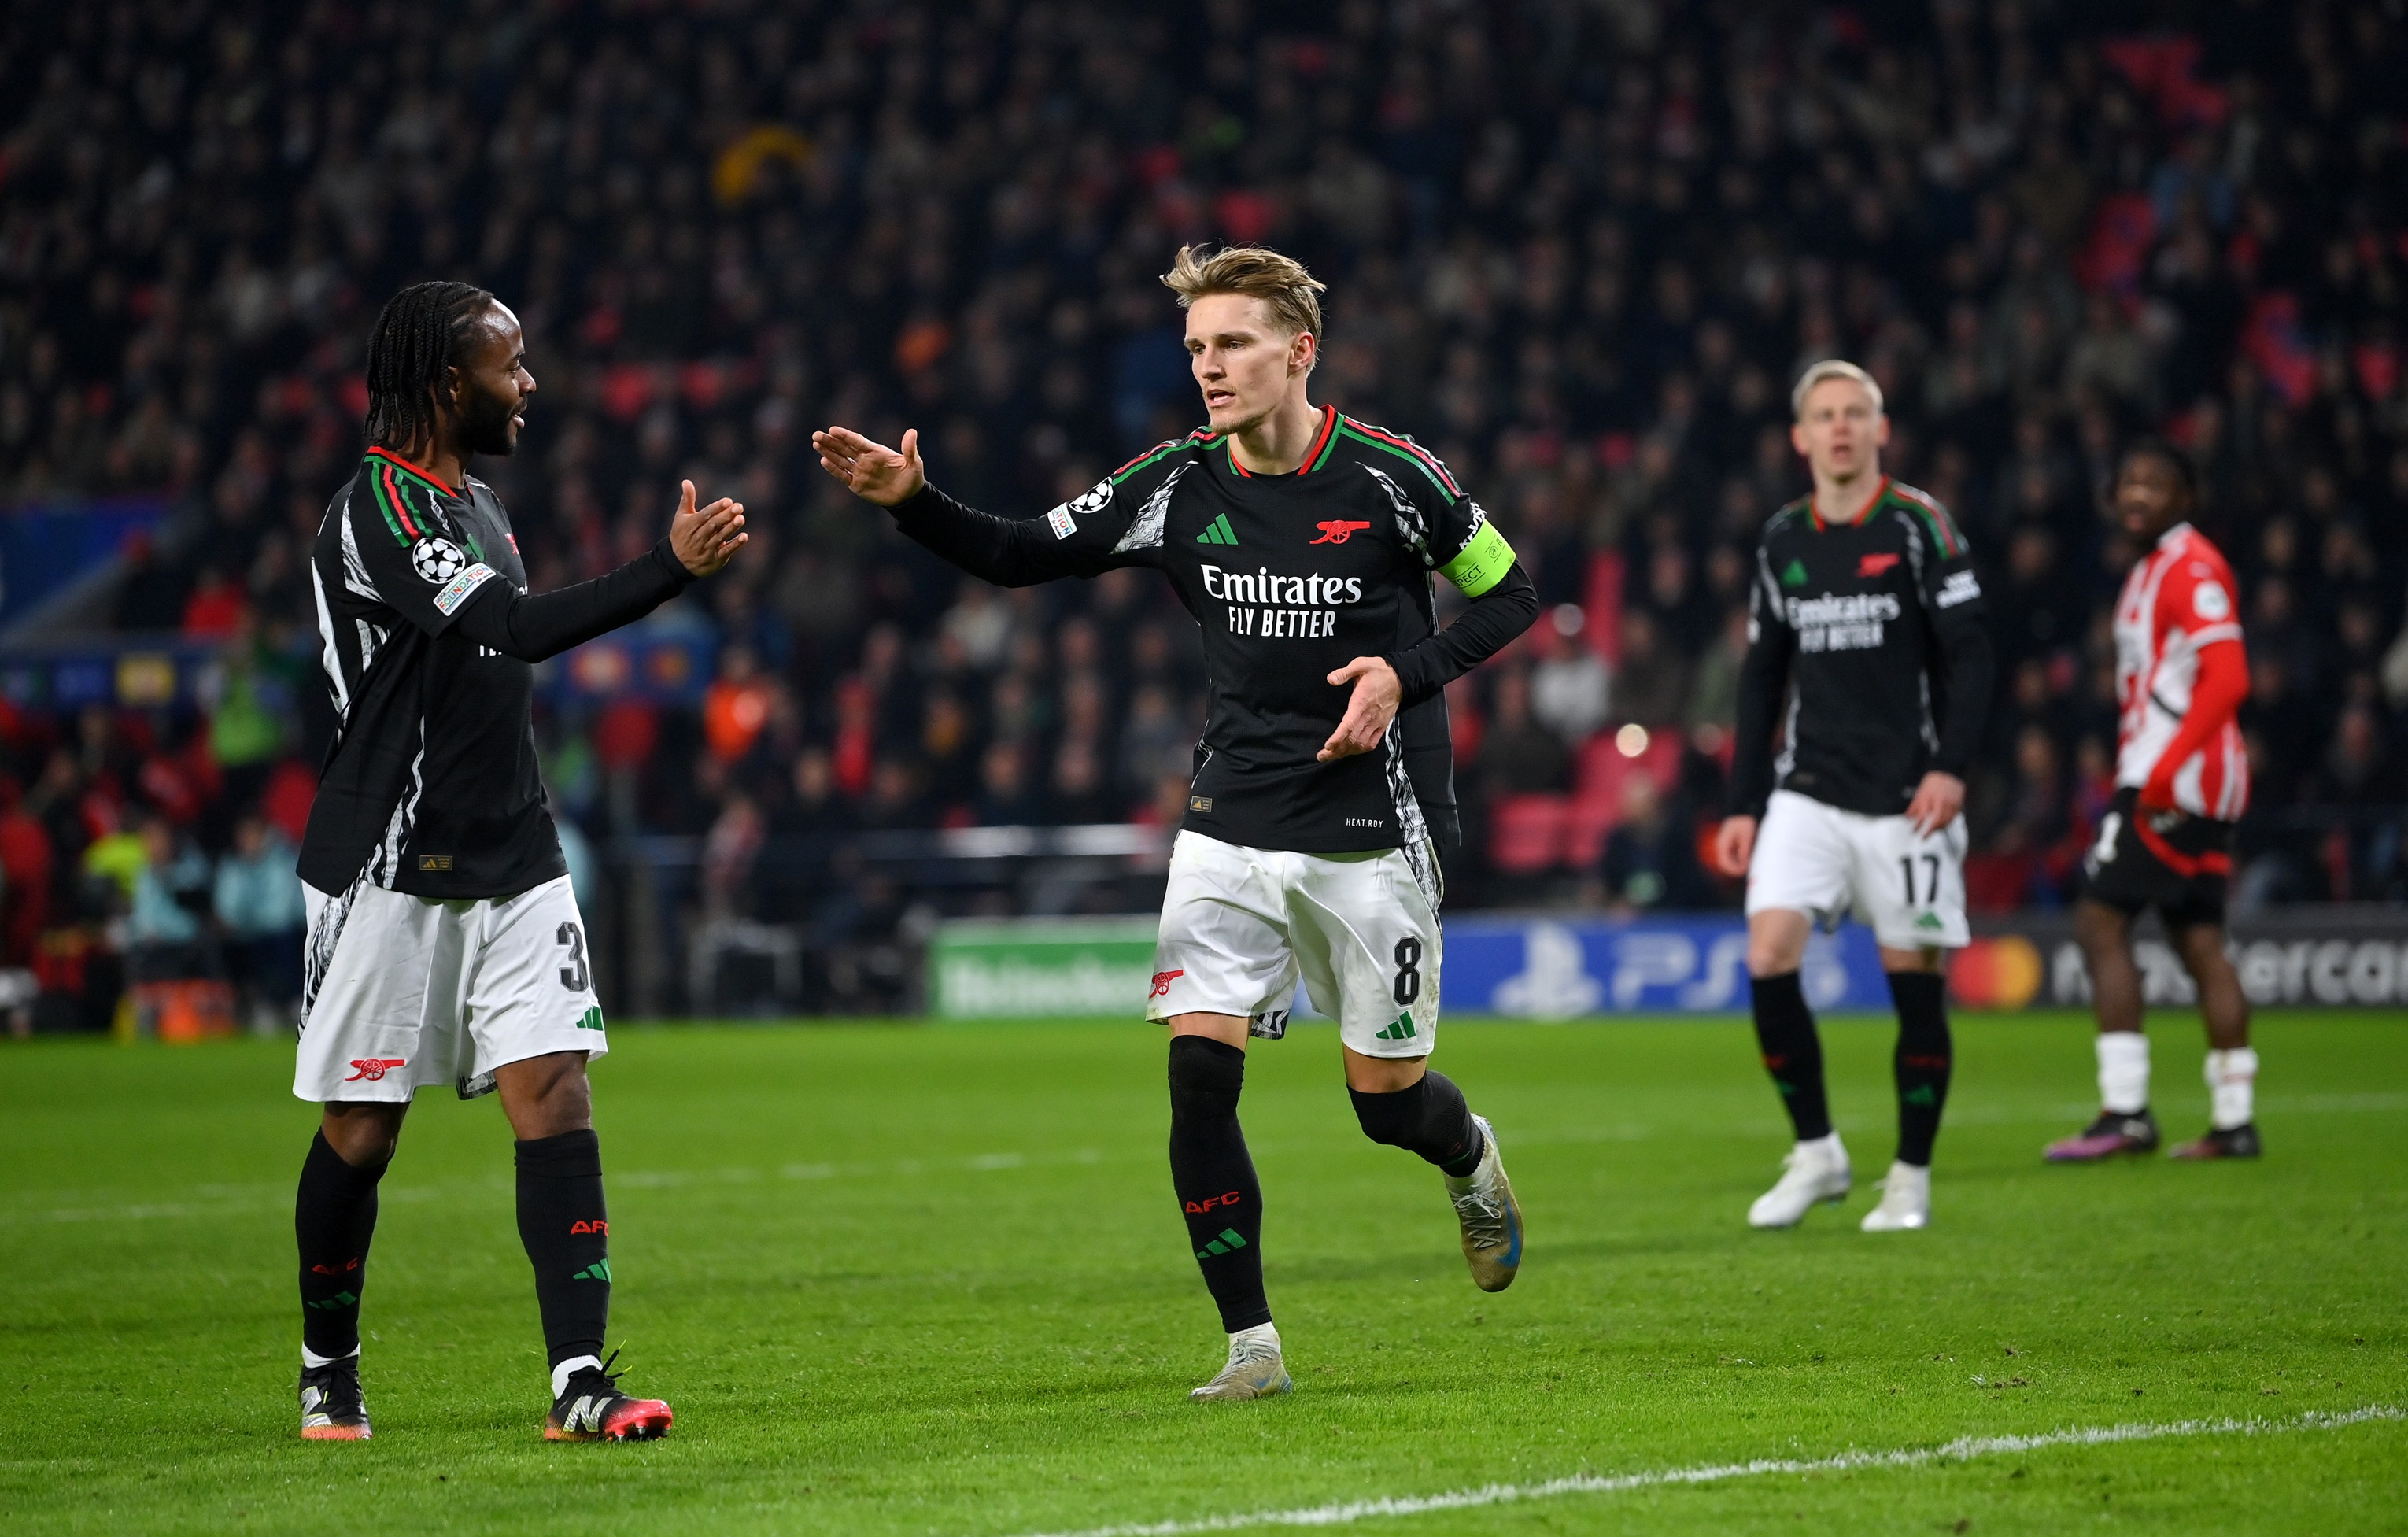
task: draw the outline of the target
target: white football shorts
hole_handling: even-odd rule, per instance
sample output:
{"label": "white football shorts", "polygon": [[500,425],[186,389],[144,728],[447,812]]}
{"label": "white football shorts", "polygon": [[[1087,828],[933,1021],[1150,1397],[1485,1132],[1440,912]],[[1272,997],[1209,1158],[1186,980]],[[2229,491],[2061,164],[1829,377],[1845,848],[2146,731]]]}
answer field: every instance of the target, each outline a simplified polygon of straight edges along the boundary
{"label": "white football shorts", "polygon": [[1442,897],[1434,853],[1423,848],[1420,867],[1401,849],[1324,855],[1249,848],[1182,829],[1174,840],[1146,1017],[1154,1022],[1198,1011],[1247,1017],[1254,1035],[1276,1039],[1283,1034],[1299,975],[1316,1010],[1339,1020],[1343,1044],[1367,1056],[1412,1059],[1431,1052],[1438,1020],[1441,935],[1435,907]]}
{"label": "white football shorts", "polygon": [[560,1051],[601,1056],[608,1050],[584,927],[566,875],[512,897],[479,899],[422,898],[386,890],[361,879],[342,897],[330,897],[304,884],[308,938],[294,1095],[303,1100],[407,1102],[421,1086],[447,1083],[466,1099],[491,1091],[497,1067]]}
{"label": "white football shorts", "polygon": [[1803,912],[1828,931],[1851,913],[1873,931],[1879,944],[1895,949],[1959,948],[1969,943],[1963,868],[1968,835],[1962,815],[1928,836],[1918,834],[1905,815],[1873,816],[1848,812],[1790,790],[1774,791],[1759,826],[1747,877],[1746,913],[1781,910]]}

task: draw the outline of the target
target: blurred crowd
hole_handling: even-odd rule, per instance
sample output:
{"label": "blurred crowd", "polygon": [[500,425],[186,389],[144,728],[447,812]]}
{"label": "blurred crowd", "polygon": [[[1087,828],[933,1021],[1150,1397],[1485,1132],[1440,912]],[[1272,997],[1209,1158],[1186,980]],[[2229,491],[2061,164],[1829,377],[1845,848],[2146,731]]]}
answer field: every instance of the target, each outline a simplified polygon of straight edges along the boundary
{"label": "blurred crowd", "polygon": [[[1533,880],[1623,908],[1730,899],[1697,859],[1696,828],[1718,812],[1751,539],[1805,482],[1785,438],[1788,381],[1817,358],[1853,357],[1884,381],[1896,427],[1887,466],[1953,508],[1983,563],[2000,642],[2000,704],[1971,799],[1981,904],[2060,902],[2105,798],[2113,740],[2107,609],[2128,558],[2100,513],[2117,444],[2162,429],[2195,454],[2208,492],[2200,521],[2241,572],[2255,687],[2246,720],[2257,778],[2243,902],[2408,896],[2396,829],[2408,682],[2408,395],[2400,366],[2408,245],[2408,27],[2385,6],[2231,0],[2168,28],[2153,7],[2014,0],[1833,6],[1645,0],[1114,6],[1051,0],[347,5],[114,0],[0,17],[0,487],[15,501],[167,487],[206,534],[136,562],[118,615],[304,657],[314,615],[302,552],[358,449],[364,335],[394,288],[437,275],[488,285],[522,316],[540,389],[519,455],[480,465],[509,503],[538,589],[601,571],[658,538],[682,477],[748,503],[754,541],[736,568],[656,622],[711,637],[718,670],[700,707],[552,710],[541,724],[555,795],[596,842],[644,833],[702,840],[701,899],[739,915],[765,901],[757,855],[786,833],[1171,818],[1200,715],[1199,659],[1187,621],[1151,576],[1006,594],[959,580],[823,481],[807,449],[813,425],[917,426],[935,479],[975,506],[1034,514],[1198,418],[1162,271],[1182,240],[1266,241],[1304,258],[1331,286],[1317,398],[1418,437],[1499,519],[1551,610],[1512,652],[1452,690],[1470,838],[1458,891],[1527,896]],[[117,786],[129,814],[190,827],[136,775]]]}

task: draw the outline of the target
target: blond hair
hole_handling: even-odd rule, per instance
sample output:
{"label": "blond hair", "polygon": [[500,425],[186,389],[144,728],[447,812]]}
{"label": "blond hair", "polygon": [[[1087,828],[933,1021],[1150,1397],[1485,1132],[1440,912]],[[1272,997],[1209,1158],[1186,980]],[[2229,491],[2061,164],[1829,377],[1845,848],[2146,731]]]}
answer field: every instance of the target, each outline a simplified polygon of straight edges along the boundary
{"label": "blond hair", "polygon": [[1211,251],[1199,245],[1182,245],[1172,268],[1159,280],[1174,292],[1182,309],[1208,294],[1233,294],[1265,301],[1276,324],[1292,335],[1305,332],[1314,338],[1316,359],[1324,326],[1317,294],[1326,289],[1300,262],[1265,247],[1238,247]]}
{"label": "blond hair", "polygon": [[1793,418],[1802,421],[1805,403],[1813,389],[1828,380],[1842,379],[1856,382],[1868,393],[1875,417],[1885,414],[1885,398],[1881,386],[1867,370],[1852,363],[1836,359],[1826,359],[1808,367],[1795,385],[1792,395]]}

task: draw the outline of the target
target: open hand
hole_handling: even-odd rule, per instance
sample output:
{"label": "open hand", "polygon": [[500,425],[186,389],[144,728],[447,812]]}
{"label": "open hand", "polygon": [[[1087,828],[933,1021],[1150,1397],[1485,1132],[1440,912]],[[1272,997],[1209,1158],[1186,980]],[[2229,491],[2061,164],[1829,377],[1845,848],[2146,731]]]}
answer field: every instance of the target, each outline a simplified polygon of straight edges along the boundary
{"label": "open hand", "polygon": [[1369,752],[1380,743],[1401,704],[1401,683],[1391,665],[1381,657],[1359,657],[1327,675],[1327,682],[1340,687],[1351,682],[1355,685],[1343,718],[1316,756],[1321,763]]}
{"label": "open hand", "polygon": [[925,483],[924,468],[918,452],[916,428],[904,431],[899,449],[888,449],[842,425],[813,433],[812,439],[822,468],[858,496],[882,506],[893,507],[915,495]]}
{"label": "open hand", "polygon": [[681,498],[669,533],[672,550],[690,573],[696,578],[707,577],[724,568],[748,539],[742,505],[724,496],[696,510],[696,489],[691,480],[681,482]]}

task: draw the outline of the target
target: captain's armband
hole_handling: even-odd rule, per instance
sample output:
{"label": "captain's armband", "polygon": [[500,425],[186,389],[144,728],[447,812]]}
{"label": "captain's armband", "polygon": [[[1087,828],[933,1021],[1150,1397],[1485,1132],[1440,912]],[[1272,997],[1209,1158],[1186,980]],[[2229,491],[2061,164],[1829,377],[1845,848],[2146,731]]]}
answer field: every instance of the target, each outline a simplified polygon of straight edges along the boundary
{"label": "captain's armband", "polygon": [[1504,580],[1515,562],[1514,552],[1494,524],[1484,519],[1475,534],[1460,552],[1439,570],[1468,597],[1478,598]]}

